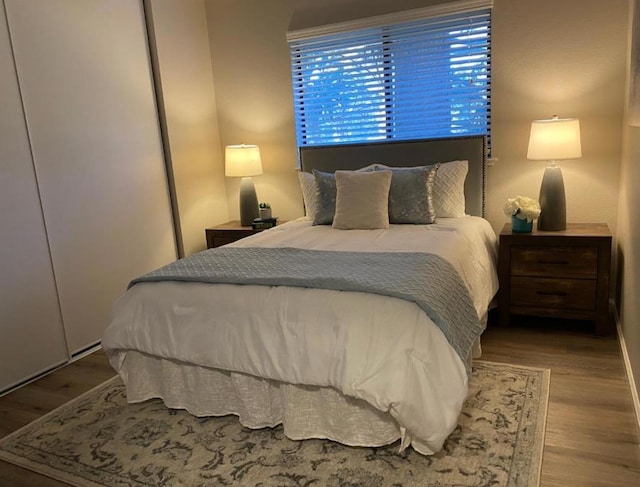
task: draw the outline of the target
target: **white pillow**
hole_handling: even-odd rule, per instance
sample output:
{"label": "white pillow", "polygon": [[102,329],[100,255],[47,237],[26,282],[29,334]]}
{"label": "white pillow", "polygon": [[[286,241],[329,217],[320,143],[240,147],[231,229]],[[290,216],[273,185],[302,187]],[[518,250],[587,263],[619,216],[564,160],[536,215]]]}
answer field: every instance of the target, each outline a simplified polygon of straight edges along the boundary
{"label": "white pillow", "polygon": [[468,161],[464,160],[460,160],[440,163],[433,186],[433,198],[436,217],[460,217],[465,216],[465,204],[464,185],[468,169]]}
{"label": "white pillow", "polygon": [[[439,165],[433,186],[433,201],[436,218],[449,217],[460,217],[465,216],[465,203],[464,185],[468,169],[468,160],[457,160],[447,162],[439,163]],[[394,169],[410,169],[413,167],[407,166],[396,168],[379,164],[375,166],[377,170]],[[414,166],[420,168],[429,168],[436,167],[436,164],[428,166]]]}
{"label": "white pillow", "polygon": [[337,170],[335,174],[336,184],[336,208],[332,228],[347,230],[352,229],[384,229],[389,228],[388,199],[392,175],[391,171],[359,172]]}
{"label": "white pillow", "polygon": [[298,174],[299,181],[303,197],[303,201],[305,209],[305,214],[312,222],[315,218],[315,213],[317,206],[317,201],[318,199],[314,175],[307,172],[300,171]]}

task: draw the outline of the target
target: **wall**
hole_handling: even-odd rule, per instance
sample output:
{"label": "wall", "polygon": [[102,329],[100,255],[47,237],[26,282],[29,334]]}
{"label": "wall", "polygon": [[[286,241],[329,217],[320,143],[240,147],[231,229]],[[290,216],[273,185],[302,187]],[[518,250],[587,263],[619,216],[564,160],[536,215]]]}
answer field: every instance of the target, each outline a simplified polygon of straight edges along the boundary
{"label": "wall", "polygon": [[[607,222],[615,232],[621,152],[627,10],[627,0],[494,0],[492,55],[494,154],[500,161],[488,172],[488,218],[497,232],[507,220],[501,209],[505,199],[520,193],[537,198],[545,163],[525,160],[531,120],[553,116],[580,117],[583,136],[583,158],[562,163],[566,187],[568,222]],[[259,199],[272,201],[275,213],[282,217],[290,218],[302,215],[302,204],[295,174],[295,131],[292,111],[290,69],[285,35],[290,25],[300,28],[323,22],[352,19],[358,10],[364,16],[443,3],[439,0],[407,0],[392,2],[355,2],[287,0],[206,0],[222,145],[243,142],[261,144],[266,175],[255,178]],[[237,181],[227,180],[230,215],[237,215]]]}
{"label": "wall", "polygon": [[393,2],[386,0],[325,0],[319,1],[293,0],[294,10],[289,27],[290,30],[295,30],[309,28],[324,25],[355,20],[365,17],[370,17],[400,11],[422,8],[427,5],[450,3],[452,0],[397,0]]}
{"label": "wall", "polygon": [[179,217],[179,231],[181,232],[185,256],[206,248],[205,227],[229,221],[223,162],[216,113],[216,104],[204,0],[153,0],[145,4],[153,21],[152,28],[158,60],[163,109],[168,137],[168,145],[173,172]]}
{"label": "wall", "polygon": [[[296,170],[296,148],[291,89],[289,55],[285,36],[293,10],[292,2],[285,0],[253,1],[241,0],[208,0],[206,1],[221,146],[244,143],[260,145],[264,174],[253,178],[259,200],[271,203],[274,216],[288,220],[302,215],[302,198],[298,184]],[[230,219],[240,219],[238,198],[239,178],[226,178]]]}
{"label": "wall", "polygon": [[[619,207],[618,208],[618,277],[620,293],[619,307],[620,321],[629,360],[634,378],[636,411],[640,423],[640,404],[638,400],[638,393],[640,389],[640,213],[638,209],[640,205],[640,166],[640,126],[631,126],[625,123],[631,121],[626,113],[624,132],[624,145],[621,170]],[[640,11],[635,16],[636,22],[640,22]],[[631,59],[631,44],[629,43],[628,59]],[[640,46],[636,46],[636,50],[640,51]],[[640,30],[640,25],[636,27]]]}

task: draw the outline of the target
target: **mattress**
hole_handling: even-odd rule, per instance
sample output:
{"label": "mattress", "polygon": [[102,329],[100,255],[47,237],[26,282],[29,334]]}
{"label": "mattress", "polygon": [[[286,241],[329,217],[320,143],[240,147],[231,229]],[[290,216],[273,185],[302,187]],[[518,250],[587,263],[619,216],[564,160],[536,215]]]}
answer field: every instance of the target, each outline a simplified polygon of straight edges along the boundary
{"label": "mattress", "polygon": [[[380,445],[402,438],[402,449],[410,444],[424,455],[438,451],[456,424],[467,390],[466,357],[458,357],[440,330],[416,304],[396,298],[365,293],[288,287],[169,282],[136,284],[119,298],[114,307],[113,318],[103,337],[103,347],[125,382],[130,402],[161,396],[168,406],[184,408],[198,415],[237,414],[248,427],[270,426],[282,422],[290,438],[325,437],[353,445]],[[478,316],[484,319],[489,304],[497,290],[495,234],[486,220],[476,217],[439,219],[434,225],[391,225],[389,229],[339,231],[327,226],[315,226],[301,218],[231,244],[240,247],[289,247],[322,250],[373,252],[434,252],[451,262],[469,289]],[[355,411],[350,429],[332,417],[349,408]],[[309,404],[322,406],[312,414]],[[250,404],[262,404],[258,412]],[[214,391],[227,391],[222,397]]]}

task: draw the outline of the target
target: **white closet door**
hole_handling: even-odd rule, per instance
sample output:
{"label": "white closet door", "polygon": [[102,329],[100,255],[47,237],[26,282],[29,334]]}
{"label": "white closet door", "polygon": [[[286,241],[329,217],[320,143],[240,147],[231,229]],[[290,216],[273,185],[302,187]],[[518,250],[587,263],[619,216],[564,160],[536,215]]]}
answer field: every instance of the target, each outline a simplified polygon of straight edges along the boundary
{"label": "white closet door", "polygon": [[113,302],[124,290],[130,279],[175,259],[176,255],[169,199],[151,77],[142,4],[137,0],[5,0],[32,148],[69,352],[74,353],[98,341],[108,321]]}
{"label": "white closet door", "polygon": [[25,124],[4,11],[0,2],[0,223],[0,358],[0,391],[21,381],[67,360],[67,355],[52,269]]}

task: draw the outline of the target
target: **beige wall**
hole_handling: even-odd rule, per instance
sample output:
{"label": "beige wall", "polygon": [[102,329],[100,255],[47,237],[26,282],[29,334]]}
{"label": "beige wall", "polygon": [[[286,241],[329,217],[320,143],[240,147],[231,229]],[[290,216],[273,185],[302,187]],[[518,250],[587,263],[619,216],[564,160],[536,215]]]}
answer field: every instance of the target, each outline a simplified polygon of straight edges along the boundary
{"label": "beige wall", "polygon": [[179,214],[179,224],[186,256],[206,248],[204,228],[229,221],[223,163],[216,112],[216,104],[204,0],[154,0],[149,3],[153,21],[153,30],[157,50],[163,105],[169,141],[169,147]]}
{"label": "beige wall", "polygon": [[[640,390],[640,210],[640,143],[640,127],[624,125],[624,146],[621,171],[619,204],[618,211],[618,277],[620,293],[620,301],[619,306],[620,320],[630,362],[635,380],[636,401]],[[635,16],[638,23],[640,16],[640,12]],[[640,416],[640,409],[635,411]],[[636,408],[640,405],[636,402]]]}
{"label": "beige wall", "polygon": [[[531,120],[553,116],[580,117],[583,137],[583,158],[562,163],[566,189],[568,222],[607,222],[615,232],[618,195],[624,97],[627,0],[494,0],[492,51],[494,154],[499,160],[488,172],[488,218],[497,232],[507,220],[501,209],[505,199],[520,193],[537,198],[545,163],[526,160],[526,151]],[[302,206],[294,170],[296,162],[289,59],[285,36],[289,26],[307,27],[321,22],[352,19],[357,6],[364,16],[442,3],[438,0],[409,0],[390,2],[373,2],[370,7],[363,7],[363,2],[284,0],[206,0],[222,145],[243,142],[261,144],[266,175],[255,178],[259,200],[270,200],[278,216],[290,218],[302,215]],[[227,180],[230,214],[237,217],[237,181]]]}
{"label": "beige wall", "polygon": [[[302,215],[302,201],[296,174],[296,147],[293,115],[288,48],[285,37],[292,11],[292,2],[285,0],[239,0],[208,0],[206,1],[221,146],[244,143],[260,145],[264,175],[253,177],[259,201],[271,202],[274,216],[288,220]],[[238,189],[239,178],[226,178],[230,219],[239,219]]]}
{"label": "beige wall", "polygon": [[385,0],[324,0],[320,1],[300,0],[292,0],[294,10],[289,27],[293,30],[309,28],[334,23],[356,20],[365,17],[370,17],[395,12],[421,8],[427,5],[434,5],[452,2],[449,0],[397,0],[393,1]]}

